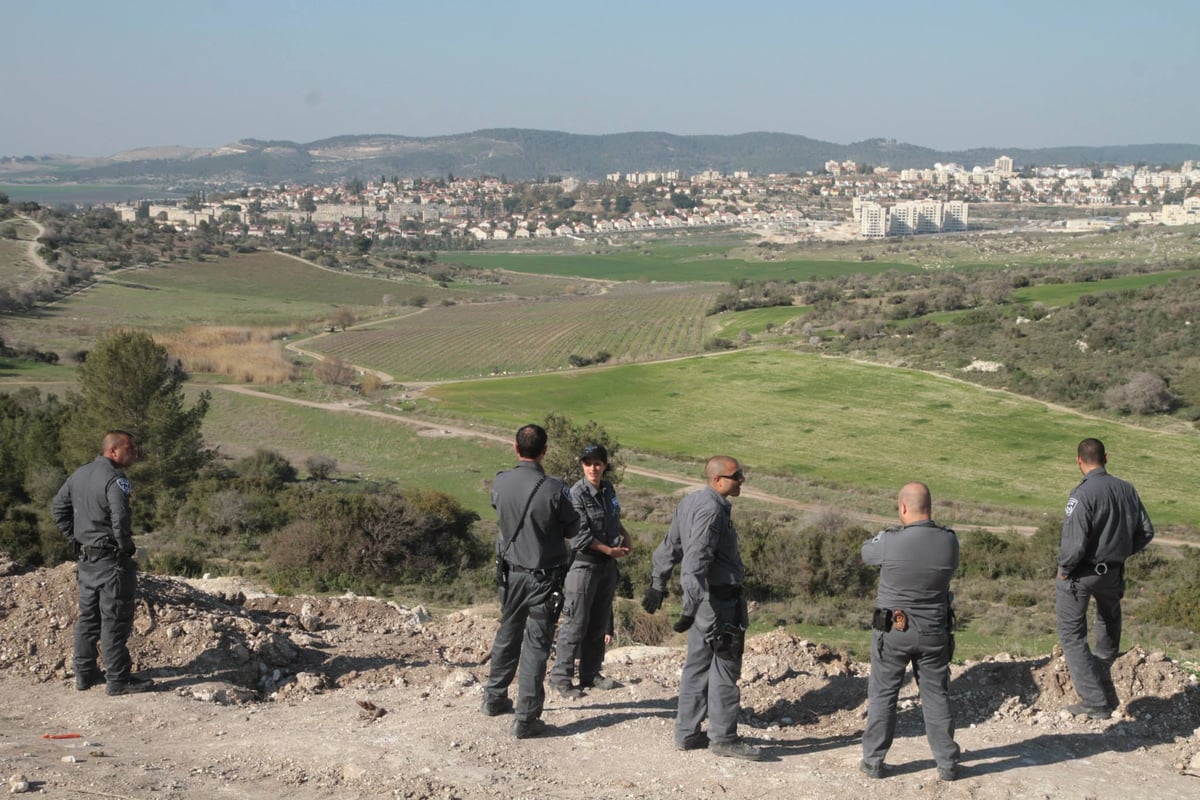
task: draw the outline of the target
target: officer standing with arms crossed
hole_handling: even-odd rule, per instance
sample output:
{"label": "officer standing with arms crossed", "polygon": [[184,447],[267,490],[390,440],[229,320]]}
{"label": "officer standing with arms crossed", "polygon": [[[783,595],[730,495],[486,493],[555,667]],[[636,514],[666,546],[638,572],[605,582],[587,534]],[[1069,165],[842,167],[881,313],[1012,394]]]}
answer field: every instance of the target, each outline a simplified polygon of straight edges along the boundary
{"label": "officer standing with arms crossed", "polygon": [[[137,573],[131,529],[130,484],[122,470],[136,462],[139,455],[132,434],[115,429],[104,434],[100,455],[74,472],[57,492],[50,508],[56,525],[77,551],[78,613],[74,636],[75,689],[84,691],[107,680],[106,694],[119,695],[147,691],[154,681],[133,676],[127,642],[133,626]],[[104,657],[107,675],[98,668],[98,643]]]}
{"label": "officer standing with arms crossed", "polygon": [[[1134,486],[1106,472],[1107,455],[1102,441],[1089,437],[1078,444],[1076,462],[1084,480],[1070,493],[1062,529],[1056,584],[1056,621],[1059,638],[1080,703],[1067,706],[1069,713],[1105,719],[1111,714],[1103,683],[1103,670],[1118,656],[1121,632],[1121,602],[1124,592],[1124,562],[1129,556],[1144,549],[1154,537],[1154,528]],[[1088,645],[1087,612],[1091,597],[1096,599],[1096,646],[1094,655]]]}
{"label": "officer standing with arms crossed", "polygon": [[[737,726],[740,703],[739,681],[749,612],[742,591],[744,571],[728,498],[739,496],[745,477],[737,460],[727,456],[712,456],[705,464],[706,487],[683,498],[676,511],[666,535],[652,556],[651,584],[641,602],[648,613],[656,612],[667,592],[667,582],[675,564],[681,562],[682,612],[673,628],[678,632],[688,631],[687,655],[681,675],[675,733],[676,749],[687,750],[706,748],[717,755],[759,761],[762,751],[738,737]],[[706,716],[710,721],[707,735],[700,728]]]}
{"label": "officer standing with arms crossed", "polygon": [[954,739],[954,723],[949,701],[949,662],[952,650],[949,585],[959,563],[959,544],[954,531],[936,525],[931,518],[931,494],[925,483],[913,482],[905,485],[898,494],[898,512],[904,527],[885,530],[863,544],[862,557],[865,564],[881,567],[874,618],[868,691],[868,723],[862,737],[863,757],[859,769],[873,779],[885,777],[884,759],[893,741],[897,715],[897,700],[909,662],[917,679],[927,737],[942,781],[956,780],[960,750]]}
{"label": "officer standing with arms crossed", "polygon": [[[551,686],[563,697],[579,698],[585,688],[614,689],[620,685],[614,680],[600,674],[605,652],[606,635],[611,627],[612,605],[619,575],[617,560],[629,555],[631,539],[620,520],[620,507],[612,483],[602,478],[608,467],[608,452],[601,444],[590,444],[583,449],[579,458],[585,476],[570,488],[571,502],[594,538],[586,548],[577,552],[567,575],[564,589],[565,603],[555,649],[558,658],[550,675]],[[579,689],[572,685],[575,657],[579,659]]]}
{"label": "officer standing with arms crossed", "polygon": [[519,460],[516,467],[496,475],[490,499],[499,516],[499,529],[497,569],[501,590],[501,618],[492,649],[490,674],[485,689],[482,711],[489,716],[499,716],[515,709],[506,692],[520,667],[518,699],[510,734],[519,740],[544,733],[546,725],[540,718],[544,707],[544,681],[553,631],[562,602],[562,586],[568,562],[567,539],[578,537],[571,545],[580,550],[590,542],[590,532],[581,530],[580,519],[571,503],[568,489],[561,480],[545,475],[541,465],[547,450],[548,435],[541,426],[530,424],[517,431],[514,447]]}

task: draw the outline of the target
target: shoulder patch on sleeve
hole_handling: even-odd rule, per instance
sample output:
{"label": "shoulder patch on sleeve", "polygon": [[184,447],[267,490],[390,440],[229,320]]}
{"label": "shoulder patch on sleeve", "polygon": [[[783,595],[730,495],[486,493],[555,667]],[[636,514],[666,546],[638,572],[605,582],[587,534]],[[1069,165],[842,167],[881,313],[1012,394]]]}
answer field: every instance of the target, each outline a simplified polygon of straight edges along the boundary
{"label": "shoulder patch on sleeve", "polygon": [[123,477],[117,479],[117,484],[124,494],[129,495],[131,492],[131,485],[128,479]]}
{"label": "shoulder patch on sleeve", "polygon": [[1078,504],[1078,500],[1072,496],[1066,505],[1065,514],[1069,518]]}
{"label": "shoulder patch on sleeve", "polygon": [[571,492],[569,487],[564,483],[561,484],[562,490],[562,494],[567,500],[571,500]]}

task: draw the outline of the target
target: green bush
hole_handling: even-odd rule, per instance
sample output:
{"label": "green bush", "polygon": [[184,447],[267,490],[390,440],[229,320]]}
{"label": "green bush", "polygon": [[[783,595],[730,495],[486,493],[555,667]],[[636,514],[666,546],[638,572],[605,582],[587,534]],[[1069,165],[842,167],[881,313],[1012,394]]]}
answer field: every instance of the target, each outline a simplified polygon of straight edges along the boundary
{"label": "green bush", "polygon": [[1038,604],[1040,600],[1038,596],[1031,592],[1025,591],[1015,591],[1008,593],[1005,597],[1005,604],[1013,608],[1027,608],[1032,607]]}
{"label": "green bush", "polygon": [[293,482],[297,479],[297,470],[285,457],[274,451],[260,448],[251,456],[241,459],[234,464],[233,468],[237,475],[237,482],[239,486],[251,491],[268,492],[278,491],[285,484]]}
{"label": "green bush", "polygon": [[299,499],[290,523],[270,537],[265,543],[268,571],[281,586],[321,591],[344,590],[376,594],[384,584],[419,584],[430,588],[452,582],[473,566],[486,560],[487,548],[471,534],[470,526],[477,516],[461,508],[453,498],[431,491],[414,492],[407,497],[394,489],[373,494],[338,494],[320,491]]}
{"label": "green bush", "polygon": [[750,596],[759,600],[780,599],[796,596],[857,598],[867,596],[874,590],[878,572],[862,563],[861,545],[871,535],[862,528],[852,527],[831,531],[808,528],[795,529],[772,523],[770,519],[760,515],[744,514],[739,517],[738,526],[742,555],[746,568],[746,587]]}
{"label": "green bush", "polygon": [[151,556],[151,570],[156,573],[189,578],[197,578],[203,576],[207,571],[205,561],[201,557],[178,552],[167,552]]}

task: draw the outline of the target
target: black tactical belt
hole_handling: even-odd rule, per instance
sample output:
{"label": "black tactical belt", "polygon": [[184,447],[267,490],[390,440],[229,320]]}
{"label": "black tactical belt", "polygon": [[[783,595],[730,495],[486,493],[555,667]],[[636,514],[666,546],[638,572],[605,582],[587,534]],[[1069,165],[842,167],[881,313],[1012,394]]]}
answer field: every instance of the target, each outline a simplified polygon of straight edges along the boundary
{"label": "black tactical belt", "polygon": [[111,547],[81,546],[81,552],[90,558],[99,558],[108,556],[115,557],[119,554],[119,549]]}
{"label": "black tactical belt", "polygon": [[514,564],[509,563],[509,569],[515,572],[523,573],[532,575],[540,581],[548,577],[565,573],[566,567],[561,565],[556,567],[544,568],[530,569]]}
{"label": "black tactical belt", "polygon": [[708,591],[711,598],[724,601],[737,600],[742,597],[742,587],[739,585],[730,585],[716,586],[710,585]]}
{"label": "black tactical belt", "polygon": [[1093,564],[1081,564],[1075,569],[1075,574],[1085,574],[1093,572],[1097,575],[1102,576],[1106,574],[1112,569],[1119,569],[1123,566],[1123,562],[1097,562]]}

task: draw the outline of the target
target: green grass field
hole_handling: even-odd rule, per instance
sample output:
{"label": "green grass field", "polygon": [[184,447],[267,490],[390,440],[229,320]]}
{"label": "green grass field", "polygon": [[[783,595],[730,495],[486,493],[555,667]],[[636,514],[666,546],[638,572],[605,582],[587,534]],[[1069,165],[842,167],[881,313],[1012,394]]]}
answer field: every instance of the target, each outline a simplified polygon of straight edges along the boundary
{"label": "green grass field", "polygon": [[1099,281],[1041,285],[1018,289],[1013,294],[1015,300],[1023,302],[1038,302],[1051,307],[1066,305],[1073,302],[1083,295],[1093,295],[1137,289],[1165,284],[1178,277],[1194,273],[1180,270],[1131,275]]}
{"label": "green grass field", "polygon": [[994,520],[974,518],[964,522],[994,524],[1012,514],[1034,512],[1056,517],[1079,477],[1072,459],[1077,442],[1087,436],[1098,436],[1108,444],[1113,471],[1138,485],[1154,518],[1162,525],[1196,523],[1200,509],[1190,472],[1178,466],[1195,460],[1196,435],[1157,433],[1053,410],[1038,402],[990,391],[928,374],[779,351],[741,353],[653,365],[632,365],[560,375],[509,378],[478,383],[448,384],[430,390],[438,413],[510,428],[557,411],[579,421],[595,419],[628,448],[673,458],[698,459],[720,451],[743,459],[753,479],[756,472],[843,487],[897,487],[910,480],[925,480],[938,501],[997,508]]}
{"label": "green grass field", "polygon": [[272,449],[286,456],[302,471],[304,460],[311,455],[328,455],[338,460],[340,476],[386,481],[395,480],[404,486],[436,489],[456,497],[466,507],[484,516],[493,513],[484,484],[498,471],[510,467],[514,459],[511,446],[484,440],[467,440],[446,436],[421,435],[418,428],[351,413],[338,413],[231,393],[214,388],[210,410],[203,423],[206,442],[220,446],[221,451],[235,458],[248,455],[258,448]]}
{"label": "green grass field", "polygon": [[716,325],[715,336],[732,339],[743,331],[755,336],[766,331],[768,325],[782,326],[805,315],[811,310],[812,306],[781,306],[722,313],[709,318],[709,325]]}
{"label": "green grass field", "polygon": [[728,283],[743,280],[808,280],[814,278],[859,273],[877,273],[895,269],[907,272],[913,269],[910,265],[880,261],[858,262],[801,259],[762,261],[731,257],[728,248],[694,247],[654,244],[636,250],[607,254],[555,254],[520,252],[505,253],[476,251],[448,253],[441,260],[490,269],[497,268],[539,274],[567,275],[610,280],[677,282],[707,281]]}

